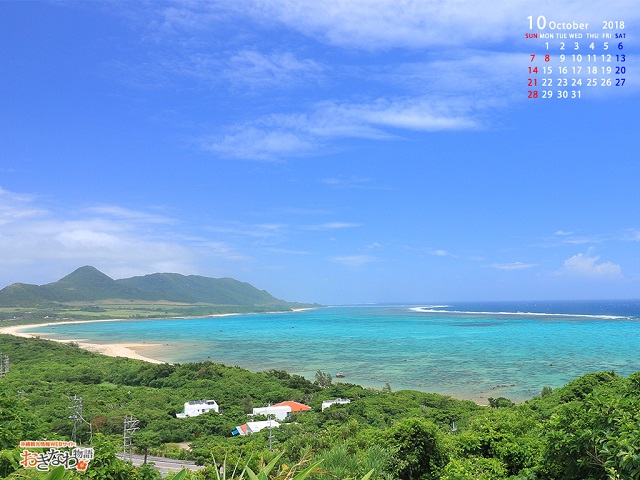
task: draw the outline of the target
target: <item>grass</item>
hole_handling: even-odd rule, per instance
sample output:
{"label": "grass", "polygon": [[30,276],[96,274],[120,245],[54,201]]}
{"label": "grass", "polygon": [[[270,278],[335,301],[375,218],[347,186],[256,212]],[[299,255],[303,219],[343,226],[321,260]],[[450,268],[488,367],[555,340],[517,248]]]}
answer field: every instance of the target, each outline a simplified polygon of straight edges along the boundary
{"label": "grass", "polygon": [[14,307],[0,307],[0,326],[4,326],[75,320],[126,319],[142,319],[203,316],[219,314],[272,312],[280,309],[273,308],[266,306],[240,306],[236,305],[196,304],[173,303],[167,302],[152,302],[118,301],[117,303],[93,302],[89,304],[71,303],[54,306]]}

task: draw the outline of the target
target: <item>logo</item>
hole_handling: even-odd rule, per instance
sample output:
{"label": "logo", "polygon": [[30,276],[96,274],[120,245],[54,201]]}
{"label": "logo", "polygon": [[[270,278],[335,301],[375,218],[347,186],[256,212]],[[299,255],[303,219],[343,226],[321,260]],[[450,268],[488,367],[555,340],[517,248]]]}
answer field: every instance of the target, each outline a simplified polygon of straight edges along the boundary
{"label": "logo", "polygon": [[[35,468],[40,471],[47,471],[51,468],[55,467],[62,466],[66,469],[75,469],[78,471],[84,471],[88,468],[89,463],[94,457],[94,449],[91,447],[85,447],[77,446],[75,442],[69,441],[52,441],[45,440],[41,441],[20,441],[20,447],[24,449],[20,455],[22,459],[19,463],[26,468]],[[28,448],[49,449],[43,452],[35,452],[25,449]]]}

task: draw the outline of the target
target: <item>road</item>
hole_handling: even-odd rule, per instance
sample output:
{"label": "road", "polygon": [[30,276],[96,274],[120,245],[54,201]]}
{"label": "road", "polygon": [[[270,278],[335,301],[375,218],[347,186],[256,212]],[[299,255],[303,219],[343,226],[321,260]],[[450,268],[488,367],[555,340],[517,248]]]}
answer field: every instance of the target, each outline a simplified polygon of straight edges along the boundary
{"label": "road", "polygon": [[[173,472],[179,471],[184,468],[194,471],[206,468],[202,466],[195,465],[195,462],[187,460],[179,460],[161,457],[147,456],[147,462],[149,463],[154,462],[153,468],[161,472],[163,476],[170,471]],[[135,454],[131,455],[127,454],[125,460],[131,460],[134,466],[140,466],[144,461],[144,455]],[[118,457],[123,459],[123,454],[119,452]]]}

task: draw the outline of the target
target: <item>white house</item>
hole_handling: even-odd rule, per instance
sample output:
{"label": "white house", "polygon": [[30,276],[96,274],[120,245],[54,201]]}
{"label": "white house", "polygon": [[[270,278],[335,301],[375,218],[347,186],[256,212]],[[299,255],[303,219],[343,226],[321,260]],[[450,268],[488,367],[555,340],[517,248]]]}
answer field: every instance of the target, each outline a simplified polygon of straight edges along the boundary
{"label": "white house", "polygon": [[176,414],[176,418],[180,418],[195,417],[213,410],[217,413],[219,413],[219,407],[215,400],[197,400],[195,401],[191,401],[184,403],[184,408],[182,412]]}
{"label": "white house", "polygon": [[243,436],[258,432],[266,428],[277,428],[281,425],[277,421],[273,420],[265,420],[267,421],[248,422],[240,426],[237,426],[236,429],[233,433],[234,435],[238,434]]}
{"label": "white house", "polygon": [[340,398],[332,400],[327,400],[322,402],[322,411],[334,404],[349,404],[351,401],[348,399],[343,399]]}
{"label": "white house", "polygon": [[273,415],[275,419],[279,420],[283,420],[287,418],[291,414],[292,410],[291,406],[287,405],[272,405],[267,407],[253,408],[253,412],[252,415],[264,415],[266,416]]}

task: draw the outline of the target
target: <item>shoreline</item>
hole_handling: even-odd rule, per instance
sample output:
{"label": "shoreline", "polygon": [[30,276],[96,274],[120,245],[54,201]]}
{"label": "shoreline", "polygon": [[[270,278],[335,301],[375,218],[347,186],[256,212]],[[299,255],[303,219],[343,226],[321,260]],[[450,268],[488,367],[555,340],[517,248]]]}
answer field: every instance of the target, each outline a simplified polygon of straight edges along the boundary
{"label": "shoreline", "polygon": [[[150,349],[161,347],[163,344],[143,343],[120,343],[102,344],[87,342],[82,339],[56,339],[44,336],[36,332],[32,333],[26,333],[21,330],[40,326],[61,325],[65,324],[84,323],[128,321],[132,319],[100,319],[98,320],[84,320],[40,323],[28,325],[16,325],[4,327],[0,327],[0,334],[8,335],[20,338],[41,339],[66,344],[76,344],[78,347],[94,353],[100,354],[111,357],[118,357],[129,358],[144,361],[155,364],[166,364],[171,362],[164,361],[139,353],[139,350]],[[441,393],[441,395],[446,396],[463,401],[471,401],[480,406],[488,406],[486,395],[473,396]],[[220,314],[210,315],[206,317],[223,317],[237,315],[246,315],[241,313],[233,313],[229,314]],[[311,308],[297,309],[292,312],[311,310]],[[200,317],[169,317],[172,318],[202,318]],[[366,383],[361,385],[364,388],[377,388],[373,386],[366,387]],[[416,389],[418,392],[423,390]]]}
{"label": "shoreline", "polygon": [[[80,348],[96,353],[112,357],[123,357],[146,361],[150,363],[158,364],[171,363],[139,353],[138,350],[142,350],[155,347],[161,347],[161,344],[141,343],[116,343],[104,344],[87,342],[82,339],[56,339],[45,336],[36,332],[32,333],[25,333],[21,331],[28,328],[36,328],[40,326],[46,326],[85,323],[130,321],[151,320],[153,319],[132,319],[120,318],[118,319],[73,320],[54,322],[39,323],[27,325],[16,325],[4,327],[0,327],[0,334],[4,334],[24,338],[41,338],[47,340],[66,344],[75,343]],[[241,315],[251,315],[256,313],[223,313],[219,314],[213,314],[200,317],[176,317],[158,318],[152,320],[159,320],[199,318],[214,318]],[[301,308],[297,309],[292,309],[291,312],[266,312],[269,313],[293,313],[315,309],[313,308]]]}
{"label": "shoreline", "polygon": [[[301,308],[283,312],[228,313],[213,314],[204,316],[193,316],[163,317],[144,319],[115,318],[109,319],[92,319],[55,321],[0,327],[0,334],[24,338],[43,339],[69,345],[73,345],[91,352],[111,357],[118,357],[129,358],[155,364],[171,364],[176,362],[158,359],[154,353],[159,353],[159,349],[168,344],[160,343],[133,342],[113,343],[100,343],[90,342],[83,338],[53,338],[38,332],[24,332],[25,329],[36,329],[40,326],[65,325],[84,323],[140,321],[173,320],[200,318],[218,318],[243,315],[295,313],[310,310],[315,310],[315,308]],[[474,394],[455,392],[434,392],[459,400],[471,401],[481,406],[488,406],[488,396],[499,395],[499,391],[493,392],[509,385],[500,385],[486,391]],[[357,383],[365,388],[372,388],[377,389],[384,388],[374,383],[361,380]],[[404,386],[401,389],[432,392],[419,387]],[[246,366],[244,368],[254,373],[258,371]],[[517,403],[525,400],[516,400]]]}
{"label": "shoreline", "polygon": [[[44,336],[36,332],[32,333],[25,333],[20,330],[41,326],[60,325],[65,324],[127,321],[131,319],[101,319],[99,320],[86,320],[55,322],[27,325],[18,325],[3,327],[0,328],[0,334],[10,335],[15,337],[36,339],[37,338],[60,343],[67,344],[75,343],[80,348],[99,354],[112,357],[122,357],[140,360],[155,364],[159,364],[172,363],[138,353],[139,350],[143,350],[147,348],[153,349],[162,346],[162,344],[142,343],[120,343],[102,344],[87,342],[82,339],[56,339]],[[487,406],[487,399],[483,396],[469,396],[450,394],[441,394],[459,400],[469,400],[481,406]],[[242,314],[220,314],[207,317],[222,317]],[[368,387],[362,384],[363,388],[377,388],[372,386]],[[180,318],[190,318],[188,317],[177,317]]]}
{"label": "shoreline", "polygon": [[82,339],[75,339],[65,340],[46,337],[36,332],[32,333],[25,333],[20,330],[37,326],[45,326],[66,324],[73,323],[86,323],[108,321],[119,321],[117,320],[87,320],[89,321],[67,322],[54,322],[32,325],[26,325],[12,326],[0,328],[0,334],[4,334],[22,338],[39,338],[60,343],[68,344],[75,343],[80,348],[96,353],[112,357],[123,357],[141,360],[151,363],[159,364],[168,363],[157,359],[140,354],[135,350],[145,347],[156,347],[161,345],[159,344],[133,343],[103,344],[93,343],[87,342]]}

